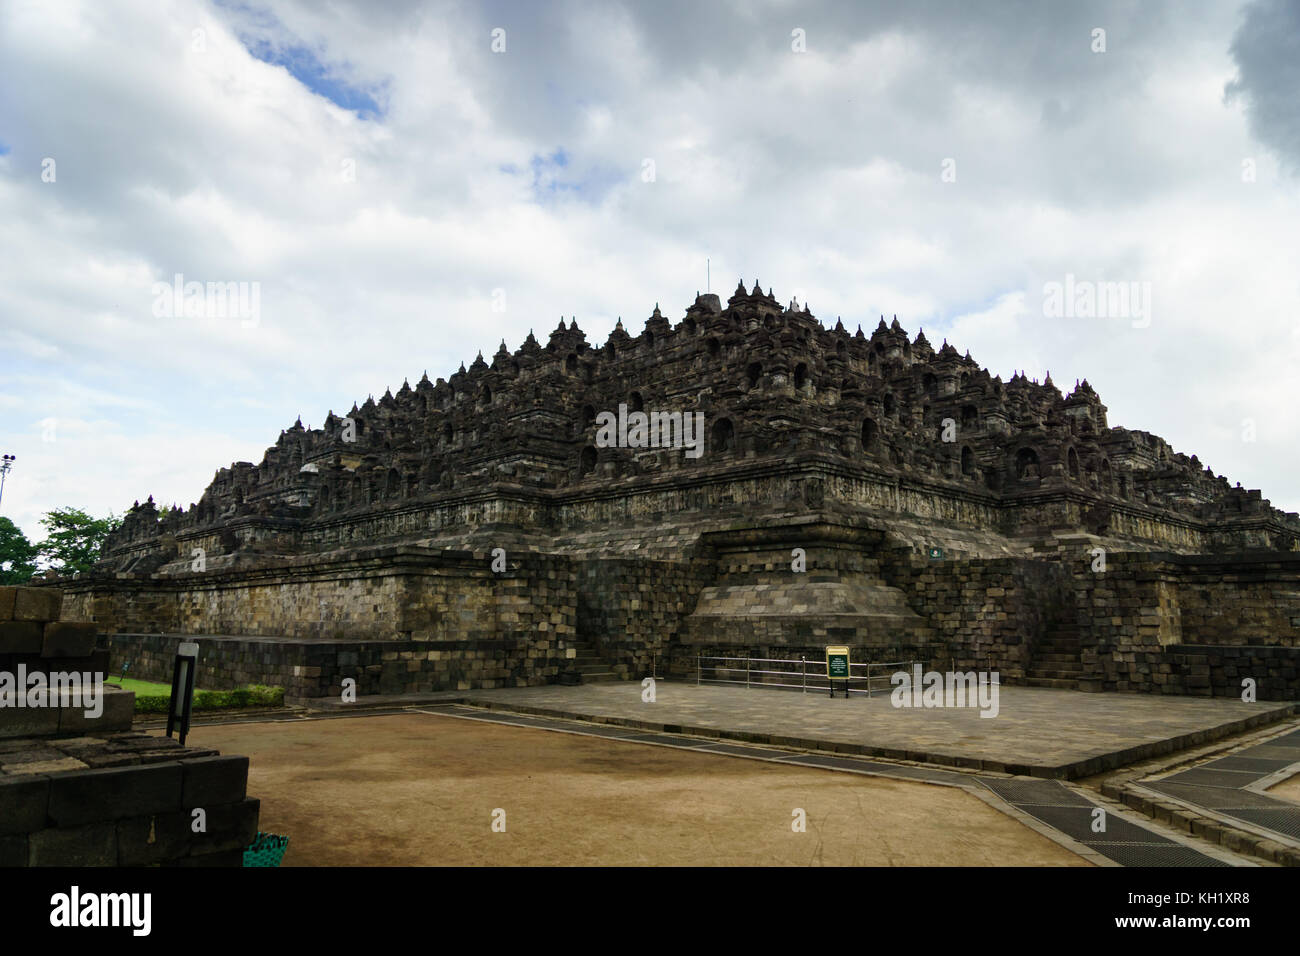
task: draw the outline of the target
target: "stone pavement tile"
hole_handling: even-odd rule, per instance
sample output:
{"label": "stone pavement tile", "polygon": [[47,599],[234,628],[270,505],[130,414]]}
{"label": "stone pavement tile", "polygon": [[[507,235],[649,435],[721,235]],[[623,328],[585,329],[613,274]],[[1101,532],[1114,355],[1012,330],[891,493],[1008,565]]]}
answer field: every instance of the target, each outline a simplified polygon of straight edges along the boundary
{"label": "stone pavement tile", "polygon": [[711,730],[745,742],[768,743],[778,738],[783,745],[911,759],[1048,776],[1069,767],[1071,775],[1098,772],[1174,748],[1175,737],[1211,741],[1237,722],[1261,718],[1280,708],[1267,704],[1246,704],[1237,700],[1113,693],[1102,694],[1013,686],[1000,687],[998,716],[983,718],[977,708],[894,708],[887,693],[872,697],[830,698],[820,693],[659,681],[655,703],[642,702],[639,683],[618,681],[569,687],[551,686],[465,692],[468,703],[564,714],[586,720],[634,720],[654,729]]}

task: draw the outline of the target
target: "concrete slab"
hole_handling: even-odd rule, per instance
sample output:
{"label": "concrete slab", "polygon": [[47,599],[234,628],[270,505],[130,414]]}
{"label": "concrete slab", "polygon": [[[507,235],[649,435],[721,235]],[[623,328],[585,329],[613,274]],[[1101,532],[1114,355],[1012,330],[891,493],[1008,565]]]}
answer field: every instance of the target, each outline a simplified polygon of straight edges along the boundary
{"label": "concrete slab", "polygon": [[1300,705],[1174,696],[1082,692],[1002,685],[997,717],[983,718],[976,708],[894,708],[888,695],[846,699],[760,688],[748,689],[659,681],[655,703],[642,702],[640,682],[612,682],[587,685],[465,691],[459,696],[477,706],[579,719],[669,733],[699,733],[731,740],[805,748],[1062,779],[1083,777],[1235,734],[1285,718],[1300,709]]}

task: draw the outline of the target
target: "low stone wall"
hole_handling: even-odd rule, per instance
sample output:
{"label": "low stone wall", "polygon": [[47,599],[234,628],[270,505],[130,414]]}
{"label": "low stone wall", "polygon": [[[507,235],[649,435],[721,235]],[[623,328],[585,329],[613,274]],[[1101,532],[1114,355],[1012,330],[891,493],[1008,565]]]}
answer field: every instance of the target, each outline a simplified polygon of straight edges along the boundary
{"label": "low stone wall", "polygon": [[1091,676],[1107,690],[1232,698],[1241,700],[1248,678],[1254,681],[1255,699],[1259,701],[1300,701],[1300,648],[1234,645],[1224,646],[1175,644],[1165,646],[1128,644],[1121,648],[1112,647],[1103,652],[1084,653]]}
{"label": "low stone wall", "polygon": [[1213,645],[1265,645],[1293,648],[1300,647],[1300,553],[1233,556],[1170,556],[1167,563],[1177,569],[1177,602],[1182,631],[1186,643]]}
{"label": "low stone wall", "polygon": [[574,655],[577,613],[576,574],[568,557],[508,552],[503,571],[492,570],[493,555],[403,547],[370,549],[336,555],[324,563],[297,558],[246,571],[235,568],[171,576],[89,575],[64,583],[65,600],[74,613],[96,622],[116,670],[129,660],[133,676],[169,681],[175,648],[184,636],[200,641],[199,684],[219,690],[254,682],[284,687],[289,698],[315,698],[339,694],[343,678],[355,678],[357,694],[392,694],[434,690],[526,686],[551,681]]}
{"label": "low stone wall", "polygon": [[219,690],[252,682],[283,686],[289,699],[337,696],[344,678],[355,678],[358,695],[535,685],[552,681],[574,661],[576,640],[591,640],[618,674],[647,674],[666,656],[682,615],[692,608],[701,575],[699,562],[671,562],[634,558],[584,562],[561,555],[507,552],[504,571],[492,571],[493,555],[406,548],[357,551],[311,566],[294,562],[253,571],[231,569],[171,577],[122,575],[79,578],[65,584],[65,600],[75,613],[95,621],[115,672],[129,660],[133,677],[169,681],[176,647],[185,636],[200,643],[198,684]]}
{"label": "low stone wall", "polygon": [[135,694],[104,682],[97,707],[84,697],[84,680],[102,681],[109,667],[109,651],[95,648],[95,624],[60,621],[62,594],[54,588],[0,588],[0,668],[8,683],[18,684],[17,673],[45,675],[51,690],[44,701],[32,698],[26,680],[22,682],[23,704],[8,698],[0,709],[0,866],[242,865],[243,850],[256,836],[259,804],[246,796],[248,759],[180,745],[175,739],[132,732]]}
{"label": "low stone wall", "polygon": [[1114,553],[1107,555],[1105,572],[1096,572],[1083,560],[1069,569],[1085,673],[1096,689],[1240,697],[1243,677],[1255,677],[1258,700],[1300,700],[1300,687],[1295,670],[1296,652],[1300,652],[1296,590],[1300,583],[1300,557],[1277,553],[1229,556],[1188,556],[1168,554]]}
{"label": "low stone wall", "polygon": [[176,647],[183,641],[196,641],[200,648],[195,685],[207,689],[228,689],[252,683],[283,687],[287,699],[333,698],[342,694],[344,679],[354,679],[357,696],[536,685],[552,682],[574,656],[568,641],[506,639],[463,641],[307,641],[279,638],[197,637],[190,635],[120,634],[100,637],[115,670],[130,661],[130,675],[147,680],[170,681]]}
{"label": "low stone wall", "polygon": [[1241,698],[1244,690],[1243,681],[1247,678],[1254,680],[1257,701],[1300,701],[1300,647],[1175,645],[1164,648],[1164,658],[1150,676],[1151,691],[1205,696]]}
{"label": "low stone wall", "polygon": [[[124,732],[100,739],[84,738],[13,741],[8,746],[26,749],[0,753],[0,866],[242,866],[243,849],[256,837],[260,801],[246,797],[248,758],[180,746],[174,739]],[[5,763],[35,751],[60,772],[29,773],[30,762]],[[197,811],[202,810],[203,829],[195,833]]]}
{"label": "low stone wall", "polygon": [[156,633],[367,640],[477,640],[539,632],[572,636],[576,611],[573,572],[567,559],[555,555],[507,554],[507,571],[493,572],[491,555],[410,547],[387,547],[339,553],[322,560],[265,556],[256,568],[226,567],[175,575],[91,574],[60,583],[70,618],[96,622],[101,633]]}

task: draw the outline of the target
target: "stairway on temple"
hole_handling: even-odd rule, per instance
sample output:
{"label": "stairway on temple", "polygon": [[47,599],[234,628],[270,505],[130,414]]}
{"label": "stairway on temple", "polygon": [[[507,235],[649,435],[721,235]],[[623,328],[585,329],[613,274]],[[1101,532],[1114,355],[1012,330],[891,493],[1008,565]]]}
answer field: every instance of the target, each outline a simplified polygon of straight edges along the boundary
{"label": "stairway on temple", "polygon": [[1053,628],[1036,645],[1023,683],[1027,686],[1067,689],[1079,689],[1079,680],[1083,677],[1080,641],[1076,625],[1070,624],[1059,624]]}
{"label": "stairway on temple", "polygon": [[601,656],[594,642],[590,641],[571,641],[570,646],[576,647],[575,669],[581,674],[582,682],[587,683],[618,680],[618,676],[611,667]]}

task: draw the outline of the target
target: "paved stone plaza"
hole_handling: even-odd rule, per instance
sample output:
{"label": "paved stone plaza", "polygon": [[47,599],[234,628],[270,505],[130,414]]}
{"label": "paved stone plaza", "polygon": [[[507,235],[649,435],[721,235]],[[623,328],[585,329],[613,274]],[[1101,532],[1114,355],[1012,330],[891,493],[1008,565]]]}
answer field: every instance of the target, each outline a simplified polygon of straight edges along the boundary
{"label": "paved stone plaza", "polygon": [[894,708],[886,692],[876,696],[829,699],[824,693],[726,687],[659,681],[654,703],[642,703],[640,683],[621,682],[464,692],[461,699],[481,705],[689,733],[695,731],[755,742],[855,753],[1033,775],[1070,778],[1081,777],[1223,737],[1295,712],[1296,705],[1139,694],[1101,694],[1012,686],[1001,686],[998,717],[982,719],[977,708]]}

